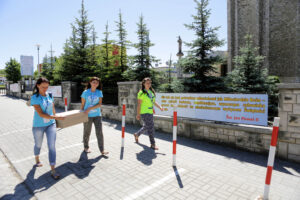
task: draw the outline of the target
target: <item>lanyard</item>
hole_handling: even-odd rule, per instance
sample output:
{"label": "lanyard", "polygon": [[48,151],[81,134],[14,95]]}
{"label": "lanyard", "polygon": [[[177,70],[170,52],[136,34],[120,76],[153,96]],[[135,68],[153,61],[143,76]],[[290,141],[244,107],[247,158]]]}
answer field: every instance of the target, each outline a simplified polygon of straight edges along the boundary
{"label": "lanyard", "polygon": [[[46,94],[46,104],[45,111],[43,111],[47,113],[48,109],[48,105],[52,104],[50,102],[49,104],[48,97]],[[42,97],[40,96],[41,99],[44,105],[44,101]]]}
{"label": "lanyard", "polygon": [[153,102],[154,96],[150,90],[149,94],[148,91],[146,91],[147,93],[148,98],[150,99],[153,104]]}

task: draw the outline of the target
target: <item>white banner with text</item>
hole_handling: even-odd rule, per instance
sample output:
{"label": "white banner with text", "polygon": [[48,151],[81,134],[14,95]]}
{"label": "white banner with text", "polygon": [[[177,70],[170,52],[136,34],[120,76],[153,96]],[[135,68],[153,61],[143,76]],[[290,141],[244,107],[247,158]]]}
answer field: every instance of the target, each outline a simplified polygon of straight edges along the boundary
{"label": "white banner with text", "polygon": [[47,91],[48,93],[52,93],[52,97],[62,97],[62,91],[61,86],[49,86]]}
{"label": "white banner with text", "polygon": [[15,92],[20,92],[20,88],[18,83],[13,83],[15,84],[10,84],[10,91]]}
{"label": "white banner with text", "polygon": [[155,114],[162,115],[173,116],[173,108],[175,104],[177,107],[177,112],[179,117],[183,117],[218,121],[238,123],[247,124],[267,126],[268,114],[268,94],[200,94],[189,93],[156,93],[156,102],[161,105],[164,109],[164,111],[160,111],[159,109],[155,108]]}

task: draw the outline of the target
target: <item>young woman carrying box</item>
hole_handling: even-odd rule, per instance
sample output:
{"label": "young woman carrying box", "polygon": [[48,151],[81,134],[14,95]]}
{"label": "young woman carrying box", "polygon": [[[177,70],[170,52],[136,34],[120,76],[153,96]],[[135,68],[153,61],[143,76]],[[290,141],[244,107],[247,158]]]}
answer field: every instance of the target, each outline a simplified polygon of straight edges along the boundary
{"label": "young woman carrying box", "polygon": [[81,110],[84,110],[85,113],[88,114],[88,122],[84,123],[83,141],[84,143],[84,150],[87,154],[91,152],[89,148],[89,140],[93,122],[95,127],[97,140],[98,142],[98,147],[102,155],[106,155],[109,153],[105,151],[104,150],[104,141],[102,127],[102,123],[101,112],[100,108],[102,104],[102,100],[103,96],[102,91],[102,85],[99,78],[97,77],[92,77],[89,82],[86,90],[82,93],[81,98]]}
{"label": "young woman carrying box", "polygon": [[55,147],[56,135],[56,125],[55,120],[62,120],[65,118],[56,116],[55,107],[54,108],[53,98],[48,95],[47,90],[49,85],[49,81],[45,78],[41,77],[37,81],[34,88],[33,95],[31,98],[30,102],[34,109],[33,128],[32,128],[34,139],[34,153],[37,167],[41,167],[43,165],[40,161],[39,156],[43,140],[44,134],[45,132],[46,134],[49,153],[49,161],[51,168],[51,176],[55,179],[57,179],[61,176],[55,171],[56,157],[56,151]]}

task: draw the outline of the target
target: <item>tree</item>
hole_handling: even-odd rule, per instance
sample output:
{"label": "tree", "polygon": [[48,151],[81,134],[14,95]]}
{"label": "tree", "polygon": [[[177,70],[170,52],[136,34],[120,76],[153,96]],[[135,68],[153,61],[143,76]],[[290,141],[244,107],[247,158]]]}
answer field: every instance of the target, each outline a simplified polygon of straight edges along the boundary
{"label": "tree", "polygon": [[162,92],[173,92],[172,87],[173,86],[171,86],[174,79],[171,74],[172,74],[172,62],[171,55],[169,61],[167,61],[168,69],[162,72],[158,78],[159,79],[161,84],[160,85],[158,88],[159,91]]}
{"label": "tree", "polygon": [[108,28],[108,24],[107,22],[106,27],[104,34],[103,45],[101,45],[101,57],[102,65],[104,66],[102,72],[100,73],[104,74],[103,81],[104,82],[108,85],[113,86],[117,86],[117,82],[121,80],[122,80],[122,72],[121,67],[119,61],[120,60],[119,51],[120,46],[116,45],[114,40],[110,40],[109,36],[110,36],[111,32],[109,32]]}
{"label": "tree", "polygon": [[39,74],[38,70],[35,70],[33,74],[34,79],[36,80],[40,77]]}
{"label": "tree", "polygon": [[245,35],[245,46],[240,48],[239,55],[233,59],[234,63],[234,69],[226,78],[226,84],[228,88],[229,92],[241,93],[264,94],[268,94],[269,100],[268,109],[269,117],[271,118],[277,116],[278,98],[278,89],[276,85],[279,81],[278,77],[268,76],[268,70],[263,67],[264,56],[258,55],[258,47],[253,47],[252,35]]}
{"label": "tree", "polygon": [[126,52],[128,47],[130,43],[130,41],[126,40],[127,34],[127,32],[125,28],[125,23],[122,18],[122,14],[120,9],[119,14],[119,21],[115,21],[115,22],[117,26],[117,30],[119,39],[118,44],[120,47],[120,63],[121,71],[122,73],[127,70],[128,66],[127,65],[127,56]]}
{"label": "tree", "polygon": [[54,67],[54,63],[56,59],[55,57],[49,57],[48,58],[47,53],[43,59],[42,67],[42,71],[41,74],[44,78],[45,77],[49,80],[52,85],[53,83],[53,79],[54,79],[53,75]]}
{"label": "tree", "polygon": [[213,65],[221,59],[217,56],[212,56],[213,49],[222,46],[224,43],[224,41],[218,39],[216,31],[218,31],[220,27],[215,27],[213,28],[209,26],[208,21],[210,14],[210,9],[207,8],[208,4],[208,0],[199,0],[201,1],[194,0],[197,6],[196,8],[197,14],[192,16],[194,21],[190,24],[184,24],[188,29],[195,31],[196,39],[189,43],[184,43],[192,49],[188,53],[187,57],[182,59],[182,66],[185,72],[194,73],[191,79],[187,79],[186,83],[189,88],[191,92],[216,92],[222,88],[222,83],[219,77],[213,77],[211,74],[215,72]]}
{"label": "tree", "polygon": [[232,92],[243,93],[266,93],[268,89],[266,82],[268,75],[267,69],[263,67],[264,56],[257,55],[258,47],[253,47],[252,36],[248,34],[245,38],[245,46],[240,48],[240,54],[233,59],[234,65],[234,70],[230,73],[228,75],[226,79],[227,84]]}
{"label": "tree", "polygon": [[137,33],[139,42],[133,45],[133,46],[137,49],[138,53],[134,58],[135,70],[135,80],[141,81],[143,78],[147,77],[151,77],[152,72],[151,74],[150,66],[151,68],[151,63],[156,61],[155,57],[150,55],[150,50],[149,52],[150,47],[155,45],[150,41],[149,35],[149,31],[144,21],[143,15],[141,15],[138,24],[137,22],[138,29]]}
{"label": "tree", "polygon": [[99,52],[97,52],[97,43],[96,45],[97,34],[96,34],[94,26],[92,26],[92,44],[91,44],[89,53],[88,58],[89,58],[88,62],[92,71],[96,73],[97,69],[99,66],[98,62],[99,58]]}
{"label": "tree", "polygon": [[110,36],[111,32],[109,32],[108,23],[107,23],[105,27],[104,38],[102,41],[103,43],[101,46],[100,54],[101,56],[101,60],[100,58],[101,63],[100,65],[102,69],[100,71],[100,77],[102,78],[103,88],[103,92],[106,97],[106,101],[104,98],[104,103],[115,104],[117,104],[118,100],[118,87],[117,82],[122,80],[122,72],[120,64],[120,56],[119,54],[120,46],[117,45],[115,41],[110,39]]}
{"label": "tree", "polygon": [[94,73],[90,63],[89,57],[89,53],[91,45],[92,37],[90,34],[92,28],[91,23],[88,19],[87,12],[84,6],[84,1],[82,0],[81,9],[79,12],[81,17],[75,19],[75,23],[71,24],[72,30],[72,35],[66,42],[64,47],[63,60],[61,71],[63,80],[69,80],[74,81],[80,83],[86,81],[89,76]]}
{"label": "tree", "polygon": [[62,78],[62,65],[64,61],[63,58],[63,56],[61,56],[59,57],[55,60],[53,72],[53,83],[51,84],[56,85],[57,85],[61,84]]}
{"label": "tree", "polygon": [[0,69],[0,75],[5,75],[5,69]]}
{"label": "tree", "polygon": [[21,80],[21,76],[20,63],[19,63],[15,60],[17,59],[11,58],[10,59],[6,64],[5,71],[6,77],[8,81],[13,81],[15,83]]}
{"label": "tree", "polygon": [[109,72],[110,68],[113,64],[113,61],[111,53],[113,50],[113,45],[115,42],[114,40],[110,40],[109,37],[111,33],[108,29],[108,21],[105,27],[104,38],[102,41],[103,43],[102,47],[103,63],[105,67],[104,69],[104,73],[105,73]]}

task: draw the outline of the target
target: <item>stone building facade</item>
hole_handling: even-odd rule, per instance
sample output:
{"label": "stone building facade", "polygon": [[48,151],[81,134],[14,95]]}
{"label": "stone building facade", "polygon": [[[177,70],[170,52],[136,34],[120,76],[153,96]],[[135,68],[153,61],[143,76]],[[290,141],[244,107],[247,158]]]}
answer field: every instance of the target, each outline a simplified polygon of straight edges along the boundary
{"label": "stone building facade", "polygon": [[228,64],[228,71],[232,71],[233,67],[233,61],[234,56],[238,55],[239,48],[244,45],[244,36],[247,34],[251,34],[254,40],[254,44],[260,48],[260,54],[266,56],[264,66],[269,69],[269,74],[279,76],[282,82],[300,82],[300,0],[227,0],[228,18],[228,51],[229,55]]}
{"label": "stone building facade", "polygon": [[279,84],[280,97],[279,100],[279,105],[280,129],[279,136],[282,140],[278,142],[281,149],[281,156],[293,160],[300,160],[300,83],[287,84]]}

